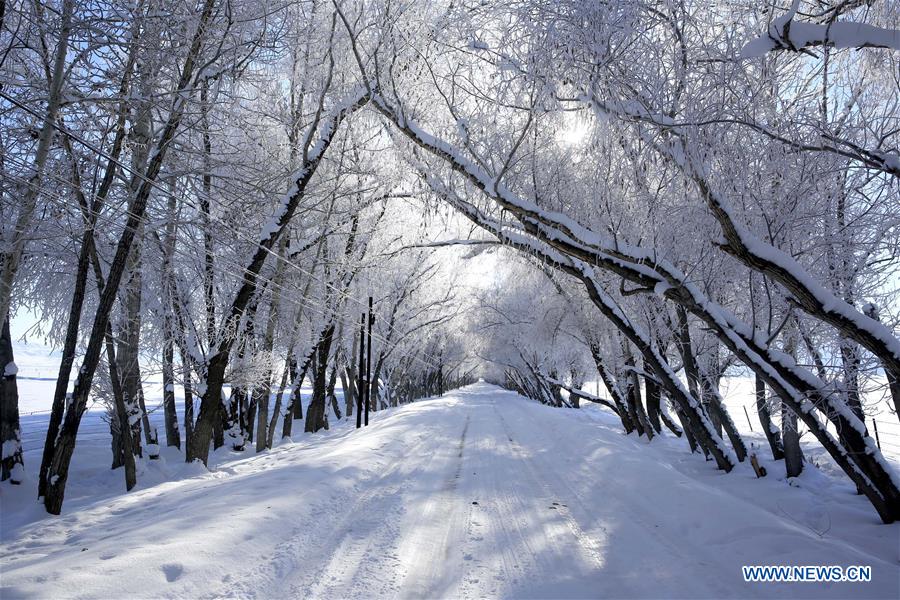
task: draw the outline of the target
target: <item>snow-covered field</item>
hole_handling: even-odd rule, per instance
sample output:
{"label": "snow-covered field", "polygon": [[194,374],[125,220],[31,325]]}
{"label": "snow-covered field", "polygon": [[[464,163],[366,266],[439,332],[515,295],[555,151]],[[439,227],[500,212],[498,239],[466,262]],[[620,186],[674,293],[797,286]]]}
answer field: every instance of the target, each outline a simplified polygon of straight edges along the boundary
{"label": "snow-covered field", "polygon": [[[436,398],[375,414],[370,427],[358,432],[346,419],[322,434],[302,435],[260,455],[221,450],[213,456],[211,471],[182,463],[177,452],[165,452],[162,460],[141,462],[138,489],[123,494],[121,473],[108,470],[108,434],[80,439],[63,516],[47,517],[34,499],[33,472],[40,458],[32,448],[25,457],[33,479],[18,489],[2,486],[1,598],[118,597],[611,597],[900,597],[900,524],[881,526],[876,514],[846,481],[812,468],[790,485],[779,476],[780,466],[766,461],[771,476],[758,481],[747,464],[725,476],[673,437],[648,442],[623,435],[613,416],[595,404],[580,411],[549,408],[483,383]],[[742,580],[741,565],[871,565],[873,582],[862,584],[747,584]],[[23,419],[26,441],[39,422]]]}
{"label": "snow-covered field", "polygon": [[[768,446],[762,431],[756,411],[754,378],[745,376],[723,377],[720,383],[720,390],[728,410],[738,430],[750,443],[755,444],[760,454],[766,454]],[[884,455],[900,466],[900,421],[892,411],[890,399],[882,389],[864,395],[864,404],[867,412],[865,422],[870,434],[874,437],[875,426],[878,428],[878,442]],[[802,444],[806,455],[815,459],[822,468],[838,469],[802,423],[799,424]],[[595,395],[599,390],[599,397],[608,398],[608,394],[602,384],[592,381],[583,386],[584,391]],[[776,425],[780,426],[780,417],[776,414],[774,418]],[[835,435],[834,426],[829,423],[827,428]]]}

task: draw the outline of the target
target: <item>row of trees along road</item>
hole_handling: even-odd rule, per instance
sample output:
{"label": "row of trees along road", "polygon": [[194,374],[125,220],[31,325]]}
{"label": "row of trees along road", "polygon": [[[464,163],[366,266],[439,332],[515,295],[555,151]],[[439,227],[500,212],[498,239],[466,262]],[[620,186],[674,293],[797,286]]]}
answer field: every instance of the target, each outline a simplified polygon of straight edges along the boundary
{"label": "row of trees along road", "polygon": [[[60,512],[79,423],[91,397],[110,406],[114,466],[122,465],[128,489],[135,484],[135,454],[158,452],[159,438],[148,418],[141,382],[157,367],[165,383],[166,443],[184,447],[186,460],[207,461],[211,446],[270,447],[280,420],[282,436],[303,416],[298,388],[304,379],[313,382],[313,417],[303,420],[306,432],[325,427],[325,401],[339,414],[334,388],[341,381],[348,413],[354,397],[359,299],[371,291],[376,300],[376,407],[428,394],[437,378],[465,375],[473,350],[462,343],[460,290],[438,245],[505,246],[525,258],[531,289],[549,304],[543,316],[517,304],[515,284],[501,297],[480,297],[474,328],[495,331],[479,352],[501,366],[502,382],[545,403],[573,404],[578,397],[560,391],[600,377],[625,430],[652,437],[669,430],[729,472],[748,451],[720,397],[719,381],[730,368],[755,376],[758,413],[773,452],[794,476],[804,467],[797,434],[801,422],[887,523],[900,518],[900,480],[865,429],[865,398],[880,390],[897,412],[900,402],[897,284],[900,161],[897,124],[898,6],[894,3],[813,2],[737,7],[693,3],[542,1],[455,3],[387,0],[367,3],[309,0],[272,6],[240,1],[141,0],[82,3],[62,1],[0,4],[0,94],[3,244],[0,311],[7,321],[25,307],[38,314],[63,355],[37,487],[49,512]],[[21,476],[14,359],[7,326],[3,342],[3,474],[12,481]],[[442,240],[433,224],[443,218],[465,234]],[[174,383],[185,388],[181,441]]]}

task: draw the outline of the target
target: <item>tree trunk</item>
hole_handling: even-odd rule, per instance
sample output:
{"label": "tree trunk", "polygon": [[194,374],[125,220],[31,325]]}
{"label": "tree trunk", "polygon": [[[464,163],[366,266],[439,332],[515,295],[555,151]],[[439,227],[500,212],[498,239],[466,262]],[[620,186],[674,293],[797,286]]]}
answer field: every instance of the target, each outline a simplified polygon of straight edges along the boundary
{"label": "tree trunk", "polygon": [[704,389],[704,394],[709,400],[709,405],[711,413],[715,415],[718,422],[724,430],[732,446],[739,461],[743,462],[747,455],[747,451],[746,446],[726,408],[719,392],[717,382],[710,376],[706,376],[703,381]]}
{"label": "tree trunk", "polygon": [[209,123],[208,78],[204,77],[201,82],[200,91],[200,101],[203,156],[202,191],[200,198],[201,221],[203,230],[204,263],[203,282],[206,331],[208,347],[213,348],[216,344],[215,301],[214,255],[211,209],[210,205],[212,176],[211,157],[212,148]]}
{"label": "tree trunk", "polygon": [[10,329],[10,318],[8,314],[5,316],[0,337],[0,403],[0,446],[2,446],[2,456],[0,456],[0,481],[10,480],[12,484],[18,485],[24,480],[24,465],[19,416],[17,383],[16,379],[17,369],[15,364]]}
{"label": "tree trunk", "polygon": [[795,477],[800,475],[803,469],[803,456],[800,444],[800,440],[798,428],[797,416],[786,404],[782,402],[782,425],[784,445],[784,453],[786,473],[786,477]]}
{"label": "tree trunk", "polygon": [[39,134],[35,157],[32,169],[33,173],[18,204],[18,212],[11,241],[0,256],[0,314],[5,318],[9,312],[13,284],[28,240],[28,230],[34,215],[42,180],[54,137],[58,110],[61,102],[63,85],[66,74],[65,65],[71,30],[74,0],[64,0],[61,9],[61,19],[59,37],[54,58],[53,70],[50,78],[47,102],[47,111]]}
{"label": "tree trunk", "polygon": [[663,423],[676,437],[680,437],[683,435],[683,431],[671,418],[667,413],[668,412],[662,406],[659,413]]}
{"label": "tree trunk", "polygon": [[174,372],[174,343],[171,336],[170,324],[166,323],[165,334],[166,338],[163,343],[162,369],[163,389],[163,400],[166,442],[167,446],[181,448],[181,444],[176,407]]}
{"label": "tree trunk", "polygon": [[126,486],[126,491],[130,491],[136,484],[136,468],[133,447],[135,442],[131,426],[130,416],[124,401],[124,397],[121,387],[121,378],[118,369],[111,326],[107,322],[106,343],[107,363],[115,408],[118,447],[114,445],[112,469],[124,466],[124,471]]}
{"label": "tree trunk", "polygon": [[152,460],[159,458],[159,451],[158,434],[156,428],[150,424],[148,410],[147,412],[142,386],[139,385],[137,395],[139,403],[139,408],[141,412],[141,420],[143,424],[148,451],[149,458]]}
{"label": "tree trunk", "polygon": [[180,351],[180,359],[182,364],[184,396],[184,415],[185,445],[189,444],[192,436],[194,423],[193,388],[191,376],[191,365],[183,347]]}
{"label": "tree trunk", "polygon": [[[680,305],[675,308],[678,321],[677,346],[681,355],[690,394],[701,401],[705,414],[710,415],[709,402],[702,394],[700,370],[693,349],[688,319],[686,310]],[[711,418],[712,423],[717,432],[721,436],[721,426],[717,418]]]}
{"label": "tree trunk", "polygon": [[[275,395],[275,407],[272,411],[272,418],[269,422],[269,430],[266,436],[266,448],[271,448],[275,441],[275,428],[278,424],[278,417],[281,416],[281,398],[287,385],[291,367],[291,359],[287,358],[284,362],[284,368],[281,372],[281,382],[278,386],[278,391]],[[288,358],[293,350],[293,342],[291,342],[288,352]]]}
{"label": "tree trunk", "polygon": [[340,370],[340,378],[345,400],[345,412],[347,417],[353,416],[353,410],[356,398],[355,372],[349,365]]}
{"label": "tree trunk", "polygon": [[621,393],[616,382],[611,373],[606,367],[600,355],[599,347],[591,344],[590,349],[598,372],[614,403],[626,434],[630,434],[635,428],[635,423],[630,414],[626,406],[626,402]]}
{"label": "tree trunk", "polygon": [[654,432],[645,411],[642,400],[640,386],[640,380],[636,370],[636,364],[626,341],[623,345],[625,363],[627,370],[625,377],[627,381],[626,396],[639,424],[639,434],[646,435],[649,440],[653,440]]}
{"label": "tree trunk", "polygon": [[217,449],[225,445],[225,433],[227,429],[228,420],[227,409],[221,397],[220,400],[212,409],[213,414],[212,419],[212,439],[213,449]]}
{"label": "tree trunk", "polygon": [[244,405],[246,401],[246,391],[239,387],[233,387],[229,401],[228,417],[227,418],[226,436],[229,440],[233,450],[243,452],[246,440],[244,433],[242,414]]}
{"label": "tree trunk", "polygon": [[[796,477],[800,475],[803,469],[804,456],[801,449],[797,415],[786,403],[782,401],[782,420],[783,444],[785,459],[786,477]],[[796,361],[795,350],[795,340],[792,329],[788,329],[785,336],[784,352]]]}
{"label": "tree trunk", "polygon": [[303,419],[302,406],[302,395],[301,391],[302,385],[313,357],[314,349],[305,359],[302,367],[299,372],[295,370],[294,375],[289,403],[286,408],[282,434],[283,438],[290,437],[292,432],[293,414],[296,414],[295,407],[299,406],[300,419]]}
{"label": "tree trunk", "polygon": [[106,288],[100,299],[80,372],[75,383],[71,403],[64,417],[47,473],[45,507],[50,514],[57,514],[61,512],[70,463],[80,422],[85,410],[93,376],[99,362],[101,346],[112,308],[126,265],[126,259],[130,251],[136,229],[142,221],[149,197],[151,184],[157,177],[168,149],[182,118],[193,76],[194,64],[200,50],[206,24],[212,12],[216,0],[206,0],[200,13],[190,48],[184,62],[167,121],[145,173],[138,193],[130,202],[128,217],[111,264]]}
{"label": "tree trunk", "polygon": [[[263,337],[262,350],[266,356],[270,356],[274,346],[275,330],[280,309],[281,292],[286,261],[285,254],[289,244],[290,233],[286,232],[278,245],[277,255],[280,259],[276,266],[265,330]],[[268,446],[268,411],[271,393],[272,377],[272,369],[267,369],[261,386],[253,392],[253,403],[258,409],[256,437],[256,452],[260,452]],[[250,427],[252,436],[252,420]]]}
{"label": "tree trunk", "polygon": [[[286,388],[290,371],[291,361],[286,359],[280,383],[276,396],[276,400],[270,421],[268,427],[266,442],[266,448],[272,449],[274,442],[274,437],[277,424],[277,420],[281,413],[282,401],[282,397]],[[289,356],[291,351],[289,350]]]}
{"label": "tree trunk", "polygon": [[[661,390],[653,377],[645,377],[644,380],[646,393],[647,415],[649,421],[656,433],[661,433],[662,429],[662,425],[660,416],[661,410]],[[649,369],[645,361],[643,364],[645,372]]]}
{"label": "tree trunk", "polygon": [[342,417],[341,410],[334,392],[335,390],[337,377],[338,367],[336,359],[335,362],[331,370],[326,388],[326,396],[330,401],[334,414],[339,421]]}
{"label": "tree trunk", "polygon": [[327,383],[326,378],[328,361],[335,327],[333,323],[326,328],[317,345],[317,358],[314,372],[313,393],[307,412],[304,431],[308,433],[313,433],[323,428],[328,428],[326,410],[326,393]]}
{"label": "tree trunk", "polygon": [[784,457],[784,453],[781,440],[781,432],[772,420],[768,405],[765,386],[765,382],[758,374],[755,378],[755,389],[757,413],[760,420],[761,426],[769,444],[774,460],[780,460]]}
{"label": "tree trunk", "polygon": [[675,412],[679,419],[690,449],[692,454],[702,451],[697,440],[692,431],[689,424],[679,407],[675,406]]}
{"label": "tree trunk", "polygon": [[[155,431],[151,431],[143,401],[141,386],[140,366],[138,360],[142,322],[143,247],[145,231],[143,218],[138,220],[130,250],[127,256],[120,300],[122,320],[118,338],[117,355],[125,404],[129,411],[134,435],[134,451],[139,456],[141,451],[140,437],[142,424],[148,447],[157,446]],[[138,63],[137,95],[130,102],[134,113],[129,134],[129,145],[131,149],[131,166],[134,172],[145,173],[148,164],[153,125],[151,99],[153,74],[149,63]],[[130,183],[129,189],[132,199],[138,196],[143,182],[134,176]],[[171,203],[171,194],[167,200]]]}

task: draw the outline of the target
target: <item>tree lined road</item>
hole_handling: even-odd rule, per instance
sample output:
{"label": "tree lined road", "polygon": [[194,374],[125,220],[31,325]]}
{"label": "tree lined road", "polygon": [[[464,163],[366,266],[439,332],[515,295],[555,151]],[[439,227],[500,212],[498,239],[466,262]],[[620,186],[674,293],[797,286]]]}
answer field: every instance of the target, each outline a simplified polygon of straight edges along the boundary
{"label": "tree lined road", "polygon": [[[133,594],[157,597],[516,597],[717,597],[794,596],[883,597],[896,591],[900,573],[895,565],[847,542],[845,532],[814,533],[794,512],[810,493],[771,478],[757,482],[749,469],[722,476],[695,454],[667,460],[676,441],[659,439],[650,444],[621,434],[595,405],[579,411],[549,408],[488,384],[476,384],[446,395],[374,415],[371,427],[357,431],[347,421],[325,436],[310,436],[259,455],[226,464],[218,470],[87,505],[60,519],[48,518],[24,528],[0,556],[3,573],[3,597]],[[871,564],[875,579],[871,584],[836,584],[827,589],[817,584],[744,584],[739,567],[760,564]],[[888,536],[897,529],[872,522],[871,531]],[[764,507],[774,496],[785,514],[775,514]],[[865,511],[864,500],[847,493],[854,510]]]}

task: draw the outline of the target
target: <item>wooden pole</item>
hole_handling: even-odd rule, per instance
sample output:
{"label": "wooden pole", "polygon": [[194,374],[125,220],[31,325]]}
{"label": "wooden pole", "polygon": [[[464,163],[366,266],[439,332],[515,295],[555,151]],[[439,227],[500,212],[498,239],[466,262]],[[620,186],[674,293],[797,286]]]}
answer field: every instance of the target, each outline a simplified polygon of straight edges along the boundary
{"label": "wooden pole", "polygon": [[753,432],[752,422],[751,421],[749,417],[748,410],[747,412],[746,406],[742,406],[743,409],[748,422],[749,428],[750,426],[750,431]]}
{"label": "wooden pole", "polygon": [[372,385],[371,378],[372,331],[372,327],[374,320],[374,316],[372,312],[373,304],[373,299],[370,295],[368,299],[369,312],[368,325],[368,339],[366,351],[367,351],[366,366],[366,393],[365,416],[365,425],[368,426],[370,405],[372,401],[371,396]]}
{"label": "wooden pole", "polygon": [[357,404],[356,425],[357,429],[362,427],[363,406],[364,394],[364,369],[365,335],[365,313],[362,313],[360,323],[359,365],[358,376],[357,395],[356,402]]}
{"label": "wooden pole", "polygon": [[881,448],[879,436],[878,432],[877,423],[873,417],[872,424],[873,422],[873,427],[876,439],[876,443],[879,449],[880,450],[882,449]]}

